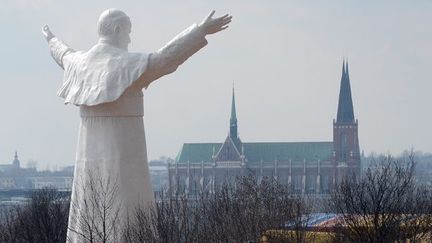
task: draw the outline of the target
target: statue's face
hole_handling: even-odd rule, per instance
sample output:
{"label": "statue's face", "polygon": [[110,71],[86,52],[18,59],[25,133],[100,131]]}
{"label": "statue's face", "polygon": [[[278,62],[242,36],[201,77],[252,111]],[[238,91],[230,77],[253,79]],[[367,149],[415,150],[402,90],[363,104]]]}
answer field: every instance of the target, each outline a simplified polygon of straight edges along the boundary
{"label": "statue's face", "polygon": [[127,19],[126,19],[122,21],[123,23],[117,26],[116,29],[116,34],[118,47],[125,50],[128,50],[128,46],[131,41],[130,39],[131,27],[131,23],[128,17]]}

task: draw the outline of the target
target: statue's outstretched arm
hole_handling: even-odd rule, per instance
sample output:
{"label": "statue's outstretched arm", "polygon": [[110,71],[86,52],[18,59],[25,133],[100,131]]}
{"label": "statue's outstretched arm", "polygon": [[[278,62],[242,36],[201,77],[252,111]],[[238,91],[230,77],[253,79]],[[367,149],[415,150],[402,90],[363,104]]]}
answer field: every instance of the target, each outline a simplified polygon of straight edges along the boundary
{"label": "statue's outstretched arm", "polygon": [[63,57],[69,53],[71,53],[75,51],[72,49],[67,45],[56,37],[52,33],[47,25],[45,25],[42,29],[42,33],[47,41],[49,46],[50,52],[53,58],[62,69],[64,69],[63,62]]}
{"label": "statue's outstretched arm", "polygon": [[162,48],[157,51],[152,53],[149,55],[148,66],[145,72],[139,80],[141,87],[146,87],[153,81],[163,76],[173,72],[184,62],[207,44],[206,35],[213,34],[223,30],[227,28],[229,23],[231,22],[232,16],[226,15],[216,18],[212,18],[215,12],[213,11],[199,24],[194,24],[176,36]]}

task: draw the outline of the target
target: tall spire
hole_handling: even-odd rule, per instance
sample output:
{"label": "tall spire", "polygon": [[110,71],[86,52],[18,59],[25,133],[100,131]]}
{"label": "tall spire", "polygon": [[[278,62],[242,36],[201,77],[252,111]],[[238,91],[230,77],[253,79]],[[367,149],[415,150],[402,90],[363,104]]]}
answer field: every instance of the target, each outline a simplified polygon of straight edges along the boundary
{"label": "tall spire", "polygon": [[343,67],[341,81],[339,97],[337,116],[337,123],[352,123],[355,121],[354,118],[354,112],[352,98],[350,85],[350,81],[348,67],[348,60],[347,62],[344,58],[343,63]]}
{"label": "tall spire", "polygon": [[230,122],[230,137],[236,139],[237,139],[238,136],[237,131],[237,119],[236,115],[235,98],[234,88],[233,86],[232,95],[231,113]]}
{"label": "tall spire", "polygon": [[234,88],[233,86],[232,94],[232,98],[231,113],[230,121],[232,122],[235,121],[235,122],[237,121],[236,114],[235,98],[235,93]]}
{"label": "tall spire", "polygon": [[345,62],[345,72],[348,79],[349,81],[349,74],[348,63],[348,59],[346,59]]}
{"label": "tall spire", "polygon": [[345,69],[345,58],[343,58],[342,73],[342,78],[344,78],[346,72]]}

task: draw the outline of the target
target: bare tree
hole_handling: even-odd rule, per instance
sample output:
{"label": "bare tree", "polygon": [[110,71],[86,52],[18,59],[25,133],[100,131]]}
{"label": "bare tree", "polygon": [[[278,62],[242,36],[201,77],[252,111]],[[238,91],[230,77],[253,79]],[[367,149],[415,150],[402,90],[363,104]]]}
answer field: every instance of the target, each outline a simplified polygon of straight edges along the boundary
{"label": "bare tree", "polygon": [[68,229],[70,234],[77,234],[82,242],[90,242],[88,243],[99,242],[103,243],[112,242],[119,242],[121,238],[121,231],[122,223],[120,219],[121,201],[118,195],[118,186],[117,179],[113,177],[103,178],[96,170],[92,172],[87,172],[85,178],[82,178],[77,185],[79,187],[75,196],[79,198],[71,206],[71,211],[74,210],[75,217],[70,219]]}
{"label": "bare tree", "polygon": [[[178,194],[173,197],[162,197],[155,207],[149,208],[136,208],[125,221],[125,215],[121,211],[116,180],[111,178],[103,178],[93,175],[89,175],[87,180],[81,185],[82,193],[85,197],[80,198],[80,205],[71,205],[71,210],[78,210],[73,214],[78,216],[69,221],[69,233],[78,234],[80,241],[85,242],[243,242],[248,241],[257,242],[264,235],[273,242],[305,242],[305,231],[307,227],[308,214],[310,210],[309,203],[306,199],[291,195],[289,191],[289,186],[283,186],[273,179],[265,180],[258,183],[255,177],[246,177],[238,178],[234,184],[227,183],[214,193],[200,192],[193,198],[186,198],[184,194]],[[28,207],[11,210],[4,215],[0,229],[0,242],[62,242],[66,241],[67,218],[68,206],[46,191],[44,197],[35,195]],[[286,230],[287,234],[280,234],[281,230]]]}
{"label": "bare tree", "polygon": [[409,239],[415,241],[425,236],[431,232],[431,202],[431,194],[428,189],[417,187],[413,180],[413,173],[415,165],[413,157],[409,157],[409,162],[395,161],[389,156],[374,167],[368,168],[360,178],[353,176],[348,177],[340,183],[331,195],[330,206],[336,213],[340,214],[341,218],[338,226],[339,232],[345,239],[354,242],[392,242],[405,241]]}
{"label": "bare tree", "polygon": [[2,212],[0,227],[0,242],[65,242],[68,216],[69,204],[68,199],[63,197],[58,191],[54,189],[47,188],[34,192],[28,204],[21,206],[14,206]]}
{"label": "bare tree", "polygon": [[[306,201],[293,196],[289,192],[289,187],[281,185],[275,180],[265,180],[260,183],[253,177],[243,177],[237,179],[235,184],[226,183],[218,190],[212,194],[204,192],[199,193],[193,198],[188,198],[178,194],[173,197],[163,198],[157,203],[157,207],[149,213],[145,210],[138,210],[129,227],[126,235],[129,242],[235,242],[258,241],[264,233],[275,242],[277,238],[275,232],[270,230],[291,227],[292,232],[306,229],[300,225],[306,221],[303,216],[307,210]],[[298,234],[293,239],[303,239],[304,235]]]}

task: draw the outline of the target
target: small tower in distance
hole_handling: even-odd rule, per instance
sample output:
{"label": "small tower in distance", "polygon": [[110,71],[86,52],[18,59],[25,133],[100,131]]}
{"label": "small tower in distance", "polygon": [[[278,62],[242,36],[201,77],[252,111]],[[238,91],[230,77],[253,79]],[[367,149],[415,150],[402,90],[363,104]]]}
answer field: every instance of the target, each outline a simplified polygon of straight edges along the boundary
{"label": "small tower in distance", "polygon": [[348,62],[344,60],[343,62],[342,73],[339,96],[337,115],[337,119],[333,121],[333,135],[334,157],[336,165],[345,167],[346,166],[348,170],[347,172],[356,173],[360,173],[360,153],[358,135],[358,120],[354,116],[354,111],[351,92],[348,66]]}
{"label": "small tower in distance", "polygon": [[20,160],[19,162],[17,151],[15,151],[14,160],[12,162],[14,168],[20,168]]}

